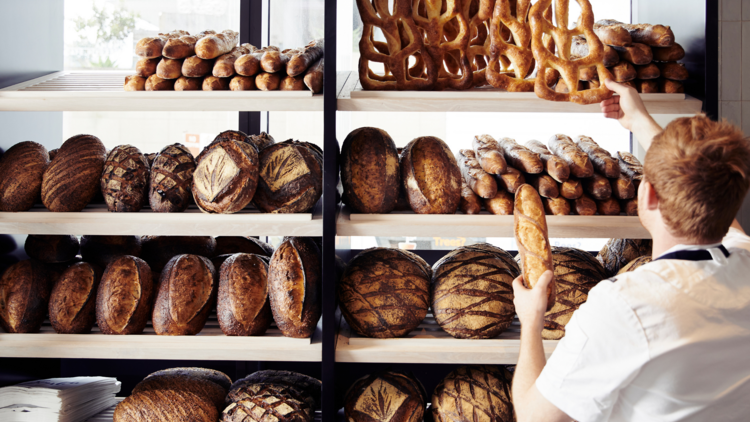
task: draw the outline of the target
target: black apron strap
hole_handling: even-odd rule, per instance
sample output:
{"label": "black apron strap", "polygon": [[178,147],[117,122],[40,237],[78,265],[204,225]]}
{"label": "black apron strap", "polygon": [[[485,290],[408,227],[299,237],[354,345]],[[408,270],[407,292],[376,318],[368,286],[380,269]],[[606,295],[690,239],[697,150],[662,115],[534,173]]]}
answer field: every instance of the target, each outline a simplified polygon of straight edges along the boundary
{"label": "black apron strap", "polygon": [[[670,259],[679,260],[697,261],[712,260],[713,258],[709,251],[704,249],[699,250],[684,250],[672,252],[655,259],[658,260]],[[717,248],[727,257],[731,256],[726,248],[722,244]]]}

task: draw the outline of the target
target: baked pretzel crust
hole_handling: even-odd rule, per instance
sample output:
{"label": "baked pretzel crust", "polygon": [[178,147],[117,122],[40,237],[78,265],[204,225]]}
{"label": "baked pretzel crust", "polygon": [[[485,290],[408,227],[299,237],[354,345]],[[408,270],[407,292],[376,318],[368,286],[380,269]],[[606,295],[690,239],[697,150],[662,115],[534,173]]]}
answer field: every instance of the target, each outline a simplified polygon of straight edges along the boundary
{"label": "baked pretzel crust", "polygon": [[[487,80],[493,87],[505,89],[511,92],[530,92],[534,90],[535,80],[525,78],[534,70],[534,57],[530,48],[531,44],[531,29],[527,18],[531,0],[517,0],[515,14],[511,9],[511,2],[507,0],[497,0],[492,17],[490,31],[491,44],[490,53],[490,60],[486,75]],[[502,33],[503,27],[508,28],[512,38],[506,41]]]}

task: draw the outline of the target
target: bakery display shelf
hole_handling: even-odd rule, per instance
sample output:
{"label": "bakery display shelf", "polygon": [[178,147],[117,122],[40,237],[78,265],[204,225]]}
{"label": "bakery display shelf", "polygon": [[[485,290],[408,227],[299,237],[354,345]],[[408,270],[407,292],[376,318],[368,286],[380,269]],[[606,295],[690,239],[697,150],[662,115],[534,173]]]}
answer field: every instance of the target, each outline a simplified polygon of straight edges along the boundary
{"label": "bakery display shelf", "polygon": [[63,71],[53,73],[12,86],[0,90],[0,111],[212,111],[323,111],[323,95],[314,95],[309,91],[181,91],[149,91],[127,92],[123,90],[124,78],[134,72],[112,71]]}
{"label": "bakery display shelf", "polygon": [[[484,211],[480,214],[471,215],[461,214],[417,214],[410,211],[394,211],[388,214],[353,214],[347,206],[342,206],[337,219],[337,236],[405,236],[428,237],[438,236],[451,237],[514,237],[514,219],[512,215],[506,216],[494,215]],[[638,216],[603,216],[599,215],[589,216],[570,215],[566,216],[546,216],[550,238],[650,238],[650,234],[641,224]]]}
{"label": "bakery display shelf", "polygon": [[0,212],[0,233],[9,234],[145,235],[237,236],[322,236],[322,222],[321,205],[320,201],[311,213],[279,214],[263,213],[254,208],[249,207],[237,213],[231,214],[207,214],[202,212],[194,205],[184,212],[178,213],[156,213],[147,208],[134,213],[118,213],[108,212],[105,204],[90,204],[81,212],[52,213],[39,204],[27,212]]}
{"label": "bakery display shelf", "polygon": [[[571,103],[546,101],[538,98],[534,92],[522,93],[515,93],[489,87],[476,88],[462,91],[364,91],[359,81],[358,72],[339,72],[337,84],[341,88],[337,90],[338,111],[426,112],[533,112],[556,113],[602,113],[599,104],[592,104],[583,106]],[[640,94],[650,114],[694,114],[701,111],[702,104],[700,100],[684,94]]]}
{"label": "bakery display shelf", "polygon": [[[364,362],[371,363],[441,363],[464,364],[517,364],[520,346],[520,324],[516,318],[510,327],[499,336],[493,339],[456,339],[441,329],[432,314],[430,312],[420,326],[403,338],[383,339],[362,337],[355,333],[342,317],[340,321],[335,354],[337,362],[350,363]],[[543,340],[545,353],[549,357],[557,345],[558,340]]]}
{"label": "bakery display shelf", "polygon": [[142,335],[103,335],[96,326],[90,334],[56,334],[48,320],[44,323],[40,333],[0,333],[0,357],[121,359],[180,360],[273,361],[296,361],[317,362],[321,361],[322,351],[320,326],[316,331],[312,338],[302,339],[284,337],[276,326],[272,325],[264,336],[225,336],[221,330],[214,312],[199,334],[192,336],[162,336],[156,335],[150,321]]}

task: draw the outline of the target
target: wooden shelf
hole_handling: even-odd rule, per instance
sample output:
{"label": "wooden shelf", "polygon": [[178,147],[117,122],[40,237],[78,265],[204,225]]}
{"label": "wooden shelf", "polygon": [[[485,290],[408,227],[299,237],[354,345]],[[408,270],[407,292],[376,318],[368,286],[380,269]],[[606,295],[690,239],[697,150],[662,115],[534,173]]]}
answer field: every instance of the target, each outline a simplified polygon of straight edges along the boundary
{"label": "wooden shelf", "polygon": [[[517,364],[520,346],[520,324],[516,318],[510,327],[497,338],[474,340],[454,338],[440,328],[430,312],[421,325],[404,338],[390,339],[379,339],[362,337],[353,332],[345,320],[341,316],[336,348],[336,361],[346,363],[366,362],[371,363],[442,363],[465,364]],[[553,340],[543,340],[546,357],[551,355],[559,341]]]}
{"label": "wooden shelf", "polygon": [[60,213],[52,213],[39,204],[27,212],[0,212],[0,233],[9,234],[141,235],[238,236],[322,236],[322,218],[320,200],[313,213],[283,214],[260,213],[257,209],[249,208],[234,214],[204,214],[194,205],[183,213],[158,213],[145,209],[135,213],[109,213],[104,204],[90,204],[82,212]]}
{"label": "wooden shelf", "polygon": [[[515,93],[493,88],[478,88],[462,91],[366,91],[362,89],[357,72],[339,72],[337,80],[338,89],[337,102],[339,111],[425,112],[524,112],[565,113],[601,113],[600,106],[596,104],[583,106],[571,103],[546,101],[539,98],[533,93]],[[650,114],[694,114],[701,111],[702,102],[695,98],[681,94],[640,94]]]}
{"label": "wooden shelf", "polygon": [[124,78],[135,71],[82,71],[70,72],[57,72],[0,90],[0,111],[323,111],[323,95],[314,95],[309,91],[189,91],[127,92],[123,90]]}
{"label": "wooden shelf", "polygon": [[269,328],[265,335],[248,337],[226,336],[222,333],[214,312],[210,317],[202,331],[196,336],[162,336],[156,335],[150,323],[141,335],[104,335],[96,328],[89,334],[56,334],[47,320],[40,333],[26,334],[0,333],[0,357],[65,358],[88,359],[142,359],[165,360],[217,360],[240,361],[297,361],[320,362],[322,354],[321,331],[319,327],[311,339],[297,339],[284,337],[275,325]]}
{"label": "wooden shelf", "polygon": [[[492,215],[485,211],[478,215],[455,214],[451,215],[445,214],[436,215],[416,214],[412,212],[395,211],[388,214],[352,214],[347,206],[342,206],[337,219],[337,236],[405,236],[428,237],[438,236],[453,237],[513,237],[513,216]],[[550,238],[651,238],[647,230],[642,226],[638,217],[624,216],[584,216],[571,215],[567,216],[546,216]]]}

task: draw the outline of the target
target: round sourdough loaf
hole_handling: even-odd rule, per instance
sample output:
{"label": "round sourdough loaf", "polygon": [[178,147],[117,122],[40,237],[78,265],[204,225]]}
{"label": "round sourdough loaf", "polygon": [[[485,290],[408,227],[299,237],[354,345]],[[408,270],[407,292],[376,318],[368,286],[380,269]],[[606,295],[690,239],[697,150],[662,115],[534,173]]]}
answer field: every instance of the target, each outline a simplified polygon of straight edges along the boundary
{"label": "round sourdough loaf", "polygon": [[202,151],[196,160],[197,166],[193,175],[192,193],[196,203],[203,212],[210,213],[234,213],[241,210],[250,203],[255,193],[258,182],[258,155],[254,146],[248,143],[227,139],[217,138]]}
{"label": "round sourdough loaf", "polygon": [[217,313],[218,321],[222,331],[225,335],[240,336],[263,335],[273,320],[268,294],[268,265],[259,256],[245,253],[239,253],[230,256],[221,266],[217,302]]}
{"label": "round sourdough loaf", "polygon": [[169,261],[162,271],[152,315],[152,324],[157,335],[193,335],[199,333],[204,326],[215,300],[217,291],[216,272],[212,263],[206,257],[185,254],[176,256]]}
{"label": "round sourdough loaf", "polygon": [[404,336],[416,328],[425,318],[429,307],[431,270],[427,263],[420,257],[410,252],[398,249],[384,248],[371,248],[362,252],[351,260],[345,270],[339,285],[338,294],[341,310],[348,324],[359,334],[363,336],[379,338],[392,338]]}
{"label": "round sourdough loaf", "polygon": [[142,248],[141,244],[141,240],[139,236],[109,236],[85,235],[81,237],[81,255],[84,261],[96,264],[104,268],[113,260],[121,256],[126,255],[140,257]]}
{"label": "round sourdough loaf", "polygon": [[433,266],[431,304],[437,322],[446,332],[457,338],[469,338],[473,339],[492,338],[500,334],[509,327],[515,315],[512,282],[520,273],[518,266],[509,253],[501,249],[488,244],[478,244],[458,248],[447,254]]}
{"label": "round sourdough loaf", "polygon": [[142,244],[142,250],[141,255],[144,259],[154,271],[161,272],[168,262],[176,255],[187,254],[197,255],[205,257],[209,257],[214,256],[217,243],[213,237],[209,236],[144,236],[141,238]]}
{"label": "round sourdough loaf", "polygon": [[207,379],[180,373],[164,373],[157,375],[150,375],[137,384],[132,391],[133,394],[142,392],[164,390],[171,390],[181,392],[190,392],[210,400],[219,411],[223,409],[227,390],[220,385]]}
{"label": "round sourdough loaf", "polygon": [[422,214],[454,214],[458,208],[461,196],[461,183],[462,177],[457,162],[449,147],[440,138],[428,136],[414,139],[404,148],[401,163],[402,181],[409,204],[414,212]]}
{"label": "round sourdough loaf", "polygon": [[347,421],[360,422],[422,422],[424,416],[426,404],[426,393],[421,383],[411,375],[393,371],[384,371],[377,373],[371,374],[357,380],[348,390],[345,397],[344,411]]}
{"label": "round sourdough loaf", "polygon": [[227,254],[244,253],[261,255],[270,257],[273,253],[273,247],[269,244],[253,237],[235,236],[220,236],[216,238],[216,246],[212,256],[215,256]]}
{"label": "round sourdough loaf", "polygon": [[68,235],[29,235],[26,240],[24,245],[24,249],[27,255],[32,258],[47,263],[61,263],[68,262],[74,259],[78,253],[79,249],[79,241],[76,236]]}
{"label": "round sourdough loaf", "polygon": [[580,249],[561,247],[552,247],[552,254],[556,287],[556,303],[545,315],[545,322],[542,334],[544,339],[555,340],[562,338],[565,333],[565,326],[570,320],[575,310],[586,301],[590,289],[607,277],[604,267],[589,253]]}
{"label": "round sourdough loaf", "polygon": [[227,398],[228,401],[240,401],[248,391],[243,389],[253,385],[275,385],[289,388],[294,395],[298,396],[304,401],[308,402],[313,409],[320,406],[322,384],[320,380],[298,372],[281,370],[261,370],[253,373],[233,383]]}
{"label": "round sourdough loaf", "polygon": [[320,251],[317,244],[311,238],[303,237],[291,237],[285,239],[276,250],[271,259],[268,272],[269,298],[274,320],[284,336],[298,338],[307,338],[312,335],[321,315],[321,293],[322,285],[321,274],[322,268]]}
{"label": "round sourdough loaf", "polygon": [[232,384],[231,378],[223,372],[211,369],[196,367],[175,367],[153,372],[143,379],[147,379],[156,376],[168,374],[178,374],[200,379],[205,379],[221,386],[225,391],[229,390]]}
{"label": "round sourdough loaf", "polygon": [[617,239],[613,238],[606,243],[600,251],[596,258],[604,266],[608,276],[615,276],[624,265],[640,256],[647,255],[651,255],[652,243],[651,239]]}
{"label": "round sourdough loaf", "polygon": [[216,422],[219,418],[219,413],[212,401],[206,397],[187,391],[163,390],[152,390],[132,394],[116,406],[113,417],[113,422]]}
{"label": "round sourdough loaf", "polygon": [[96,306],[97,324],[103,334],[141,334],[145,326],[150,312],[153,294],[153,283],[151,271],[147,263],[140,258],[125,255],[115,259],[107,266],[102,276],[98,289]]}
{"label": "round sourdough loaf", "polygon": [[651,255],[643,255],[629,262],[619,270],[617,274],[622,274],[627,272],[631,272],[640,267],[652,261]]}
{"label": "round sourdough loaf", "polygon": [[45,171],[43,176],[41,196],[43,204],[52,212],[77,212],[83,210],[99,190],[99,184],[104,166],[106,149],[98,137],[90,135],[77,135],[65,141]]}
{"label": "round sourdough loaf", "polygon": [[53,280],[50,273],[42,262],[32,260],[24,260],[14,264],[5,271],[0,279],[0,325],[7,333],[35,333],[39,331],[46,315]]}
{"label": "round sourdough loaf", "polygon": [[435,422],[476,422],[476,415],[481,415],[481,420],[500,422],[511,422],[515,421],[511,396],[511,390],[512,374],[506,369],[502,367],[486,365],[472,365],[461,367],[452,372],[436,386],[432,396],[432,414]]}
{"label": "round sourdough loaf", "polygon": [[149,187],[149,201],[151,208],[154,212],[181,212],[188,208],[192,197],[191,189],[193,177],[196,166],[195,159],[189,150],[183,145],[177,143],[165,147],[154,159],[151,168]]}
{"label": "round sourdough loaf", "polygon": [[288,140],[281,143],[274,144],[263,149],[260,154],[260,168],[258,188],[253,201],[260,210],[271,213],[297,213],[309,211],[317,202],[322,194],[322,151],[314,145],[306,142]]}
{"label": "round sourdough loaf", "polygon": [[120,145],[111,150],[107,156],[101,178],[101,190],[108,208],[109,212],[137,212],[142,208],[146,200],[149,176],[149,166],[145,157],[138,148],[131,145]]}
{"label": "round sourdough loaf", "polygon": [[0,211],[16,212],[29,210],[40,197],[43,175],[50,162],[50,157],[45,147],[35,142],[27,141],[14,145],[5,152],[0,159]]}
{"label": "round sourdough loaf", "polygon": [[51,324],[57,334],[85,334],[90,332],[96,319],[96,308],[95,310],[97,291],[102,271],[87,262],[79,262],[67,268],[57,280],[52,290],[49,303],[49,316]]}
{"label": "round sourdough loaf", "polygon": [[341,180],[343,187],[343,201],[355,211],[362,213],[387,213],[393,210],[398,199],[400,179],[399,158],[395,143],[385,130],[369,127],[356,129],[349,134],[344,141],[341,154]]}
{"label": "round sourdough loaf", "polygon": [[226,422],[264,422],[268,421],[279,422],[314,422],[314,409],[295,388],[283,385],[273,384],[250,384],[233,391],[228,399],[230,403],[223,411],[221,421]]}

